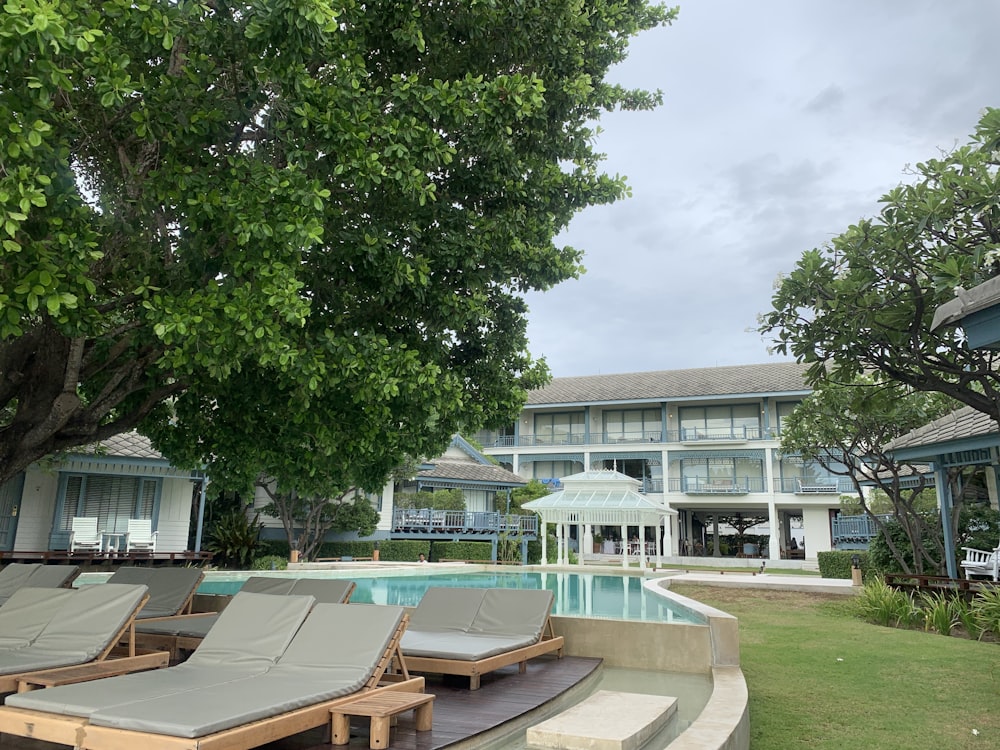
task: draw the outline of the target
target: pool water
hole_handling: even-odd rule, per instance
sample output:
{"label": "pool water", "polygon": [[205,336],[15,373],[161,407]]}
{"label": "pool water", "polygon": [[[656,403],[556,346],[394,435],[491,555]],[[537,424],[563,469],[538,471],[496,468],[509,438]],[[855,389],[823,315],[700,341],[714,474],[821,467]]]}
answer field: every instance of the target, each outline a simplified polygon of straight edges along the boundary
{"label": "pool water", "polygon": [[645,590],[642,577],[569,573],[559,572],[465,573],[445,572],[434,574],[412,574],[408,571],[395,575],[361,576],[343,571],[310,571],[290,572],[209,572],[197,592],[203,594],[231,595],[240,589],[244,580],[251,575],[259,575],[328,578],[348,578],[356,583],[357,587],[351,597],[351,602],[416,606],[429,587],[483,587],[535,589],[549,589],[556,595],[553,614],[594,618],[697,624],[703,624],[704,620],[697,614],[663,597]]}

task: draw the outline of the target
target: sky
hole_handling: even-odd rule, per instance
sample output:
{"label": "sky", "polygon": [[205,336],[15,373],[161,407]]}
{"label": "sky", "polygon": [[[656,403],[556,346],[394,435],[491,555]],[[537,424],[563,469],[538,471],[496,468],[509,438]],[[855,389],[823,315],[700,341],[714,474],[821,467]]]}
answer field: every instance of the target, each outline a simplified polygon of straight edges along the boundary
{"label": "sky", "polygon": [[990,0],[679,0],[680,14],[676,23],[634,37],[627,60],[612,70],[610,80],[630,87],[662,90],[664,104],[652,112],[611,113],[602,118],[596,148],[605,155],[604,172],[626,175],[632,197],[582,211],[556,241],[584,250],[585,275],[529,297],[529,349],[535,358],[544,357],[555,377],[781,362],[756,330],[758,316],[769,310],[776,279],[792,270],[805,251],[822,246],[861,218],[878,215],[880,197],[898,184],[914,181],[910,167],[966,143],[985,107],[1000,106],[1000,82],[996,62],[996,31],[1000,26],[1000,3]]}

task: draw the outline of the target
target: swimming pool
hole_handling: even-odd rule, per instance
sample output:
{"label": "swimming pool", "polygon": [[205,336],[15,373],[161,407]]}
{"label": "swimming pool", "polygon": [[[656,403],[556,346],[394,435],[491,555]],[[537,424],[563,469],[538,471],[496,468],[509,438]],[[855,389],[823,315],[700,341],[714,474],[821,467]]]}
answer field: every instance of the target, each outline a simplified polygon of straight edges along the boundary
{"label": "swimming pool", "polygon": [[355,582],[357,587],[351,598],[351,602],[416,606],[428,588],[444,586],[549,589],[556,595],[553,614],[594,618],[694,624],[704,624],[705,620],[697,613],[665,598],[644,589],[642,577],[558,572],[463,573],[455,572],[428,573],[400,570],[388,575],[357,575],[343,570],[333,571],[306,571],[254,572],[208,572],[197,592],[204,594],[230,595],[238,591],[245,579],[251,575],[287,577],[347,578]]}

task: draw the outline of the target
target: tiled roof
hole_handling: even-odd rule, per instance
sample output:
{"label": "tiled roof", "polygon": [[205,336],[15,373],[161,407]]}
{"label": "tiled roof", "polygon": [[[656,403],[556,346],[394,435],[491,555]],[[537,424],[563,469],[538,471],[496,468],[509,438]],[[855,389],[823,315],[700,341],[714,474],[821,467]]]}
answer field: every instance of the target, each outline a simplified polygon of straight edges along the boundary
{"label": "tiled roof", "polygon": [[924,426],[899,437],[887,444],[886,449],[895,450],[973,438],[998,433],[997,423],[988,415],[969,406],[965,406],[938,419]]}
{"label": "tiled roof", "polygon": [[84,446],[74,452],[82,454],[103,455],[110,456],[157,460],[165,460],[163,456],[153,448],[148,438],[136,432],[121,433],[96,443]]}
{"label": "tiled roof", "polygon": [[523,485],[527,483],[525,479],[499,466],[478,464],[470,461],[437,460],[432,469],[420,471],[417,475],[417,479],[428,479],[470,481],[497,484]]}
{"label": "tiled roof", "polygon": [[803,379],[807,365],[791,362],[779,362],[763,364],[647,372],[623,374],[555,378],[549,385],[529,393],[527,405],[535,405],[640,400],[646,399],[673,400],[701,396],[722,396],[781,393],[807,393],[811,391]]}

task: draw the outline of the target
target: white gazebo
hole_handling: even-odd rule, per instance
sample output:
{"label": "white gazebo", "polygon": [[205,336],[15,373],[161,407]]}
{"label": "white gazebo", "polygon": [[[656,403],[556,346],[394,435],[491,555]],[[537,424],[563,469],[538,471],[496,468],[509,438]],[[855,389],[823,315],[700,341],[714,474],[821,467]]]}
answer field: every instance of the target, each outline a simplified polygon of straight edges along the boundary
{"label": "white gazebo", "polygon": [[[546,524],[556,524],[557,554],[557,565],[567,565],[569,560],[567,543],[571,526],[578,526],[577,538],[579,542],[578,564],[583,565],[585,552],[592,542],[592,531],[595,526],[616,526],[621,528],[622,550],[622,567],[628,567],[630,560],[628,527],[638,527],[640,543],[634,553],[641,569],[646,567],[648,555],[644,542],[646,528],[656,529],[655,564],[659,566],[664,548],[671,549],[669,516],[677,513],[667,505],[653,502],[638,492],[640,481],[614,470],[592,470],[561,478],[562,490],[523,504],[522,508],[540,513],[541,519],[542,565],[547,565],[547,543]],[[657,532],[662,523],[664,532],[662,536]]]}

